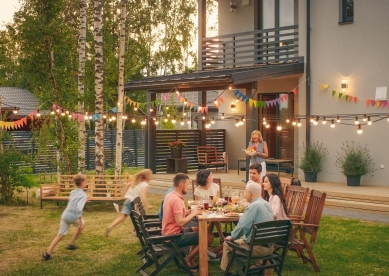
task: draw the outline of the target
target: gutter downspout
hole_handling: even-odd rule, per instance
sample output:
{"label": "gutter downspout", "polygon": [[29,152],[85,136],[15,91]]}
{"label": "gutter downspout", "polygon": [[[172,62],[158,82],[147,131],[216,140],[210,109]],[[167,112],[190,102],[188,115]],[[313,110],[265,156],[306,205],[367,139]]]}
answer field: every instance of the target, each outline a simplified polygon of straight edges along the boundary
{"label": "gutter downspout", "polygon": [[306,19],[307,19],[306,40],[306,143],[310,143],[310,120],[311,112],[310,105],[311,101],[310,84],[311,73],[310,54],[310,0],[307,0],[307,15]]}

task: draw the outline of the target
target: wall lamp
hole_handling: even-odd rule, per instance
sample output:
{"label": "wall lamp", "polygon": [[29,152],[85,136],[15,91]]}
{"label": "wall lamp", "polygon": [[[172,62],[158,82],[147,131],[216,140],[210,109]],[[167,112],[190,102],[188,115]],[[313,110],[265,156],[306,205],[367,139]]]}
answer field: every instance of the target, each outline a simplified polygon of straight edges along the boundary
{"label": "wall lamp", "polygon": [[233,102],[231,105],[231,110],[234,111],[235,111],[236,106]]}
{"label": "wall lamp", "polygon": [[347,88],[348,88],[347,81],[348,80],[343,79],[341,85],[342,93],[345,93]]}
{"label": "wall lamp", "polygon": [[230,12],[235,12],[237,7],[234,1],[230,1]]}

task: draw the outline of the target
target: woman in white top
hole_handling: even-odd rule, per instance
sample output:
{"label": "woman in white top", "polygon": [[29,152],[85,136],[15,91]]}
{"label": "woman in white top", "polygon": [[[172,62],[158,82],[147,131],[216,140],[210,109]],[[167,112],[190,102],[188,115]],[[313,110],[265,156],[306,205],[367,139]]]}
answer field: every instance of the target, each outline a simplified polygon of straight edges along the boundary
{"label": "woman in white top", "polygon": [[275,174],[268,174],[263,178],[264,199],[270,203],[272,207],[273,216],[275,220],[280,220],[289,219],[287,212],[286,202],[284,198],[282,186],[279,177]]}
{"label": "woman in white top", "polygon": [[152,179],[152,171],[149,169],[145,169],[134,175],[134,179],[129,183],[126,186],[125,200],[122,211],[122,215],[116,219],[112,224],[107,227],[105,233],[106,237],[108,237],[112,229],[117,225],[126,219],[130,214],[132,210],[131,203],[136,197],[140,197],[143,205],[148,209],[152,208],[146,196],[149,186],[148,182]]}
{"label": "woman in white top", "polygon": [[[220,199],[220,187],[217,183],[213,183],[213,177],[212,172],[208,169],[199,170],[196,176],[196,183],[199,185],[195,188],[194,193],[196,201],[197,200],[210,200],[210,196],[215,197],[219,197]],[[215,225],[219,234],[221,242],[222,241],[224,241],[224,236],[221,230],[221,223],[219,222],[211,222],[208,227],[208,231],[211,233]]]}

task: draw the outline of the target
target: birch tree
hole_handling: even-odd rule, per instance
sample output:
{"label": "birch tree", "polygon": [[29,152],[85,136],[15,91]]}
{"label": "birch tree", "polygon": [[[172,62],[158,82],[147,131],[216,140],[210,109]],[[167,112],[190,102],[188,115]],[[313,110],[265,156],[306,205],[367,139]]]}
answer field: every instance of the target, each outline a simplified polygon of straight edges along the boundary
{"label": "birch tree", "polygon": [[96,120],[95,127],[95,173],[98,175],[103,175],[104,173],[105,158],[104,157],[104,122],[102,116],[104,109],[104,95],[103,84],[104,80],[103,69],[103,46],[102,23],[102,0],[94,0],[94,39],[95,61],[95,72],[94,76],[95,92],[95,113],[101,116]]}
{"label": "birch tree", "polygon": [[126,0],[121,0],[121,7],[120,26],[119,49],[119,67],[118,90],[118,113],[117,120],[116,143],[116,150],[115,171],[115,175],[121,175],[122,160],[123,122],[122,123],[124,100],[124,71],[125,49],[125,34],[126,12]]}
{"label": "birch tree", "polygon": [[[84,105],[85,80],[85,59],[86,53],[85,49],[86,43],[86,0],[80,0],[80,14],[79,37],[78,45],[79,57],[78,82],[78,89],[80,96],[80,100],[78,103],[78,111],[81,115],[85,112]],[[78,169],[80,173],[85,173],[85,140],[86,136],[85,121],[81,120],[79,123],[78,135],[79,135],[78,165]]]}

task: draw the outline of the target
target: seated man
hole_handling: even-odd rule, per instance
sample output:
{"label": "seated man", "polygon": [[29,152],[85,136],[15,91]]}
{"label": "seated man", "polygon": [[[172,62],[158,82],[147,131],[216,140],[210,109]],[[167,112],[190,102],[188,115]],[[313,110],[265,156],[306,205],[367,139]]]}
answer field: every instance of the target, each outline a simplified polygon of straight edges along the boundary
{"label": "seated man", "polygon": [[254,183],[261,184],[262,182],[261,176],[262,168],[261,164],[257,163],[254,163],[250,165],[249,169],[249,173],[250,179],[247,183]]}
{"label": "seated man", "polygon": [[[163,205],[162,230],[162,235],[169,235],[181,233],[185,233],[176,241],[178,247],[194,246],[190,252],[185,258],[186,261],[190,269],[196,269],[197,265],[194,261],[194,257],[198,254],[199,250],[198,241],[198,232],[192,232],[197,229],[189,227],[185,228],[183,227],[189,222],[197,215],[198,209],[193,207],[191,210],[186,210],[185,207],[183,195],[187,194],[189,182],[189,178],[186,174],[178,173],[173,180],[174,190],[166,196]],[[213,237],[212,233],[209,233],[208,238],[208,244],[211,245],[213,241]]]}
{"label": "seated man", "polygon": [[[250,242],[252,231],[252,225],[258,223],[273,220],[272,207],[268,202],[261,198],[261,186],[256,183],[247,183],[246,187],[245,196],[246,200],[250,203],[241,217],[235,229],[231,232],[231,236],[226,237],[225,240],[234,241],[242,247],[248,248]],[[256,246],[253,249],[253,256],[259,257],[271,254],[274,250],[274,246],[272,245],[268,247]],[[223,247],[223,252],[220,267],[223,271],[226,270],[229,260],[228,253],[232,251],[232,250],[225,241]]]}

